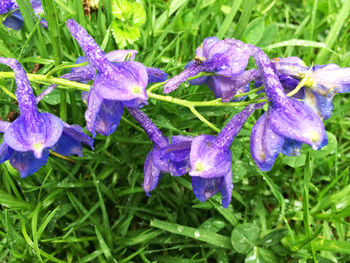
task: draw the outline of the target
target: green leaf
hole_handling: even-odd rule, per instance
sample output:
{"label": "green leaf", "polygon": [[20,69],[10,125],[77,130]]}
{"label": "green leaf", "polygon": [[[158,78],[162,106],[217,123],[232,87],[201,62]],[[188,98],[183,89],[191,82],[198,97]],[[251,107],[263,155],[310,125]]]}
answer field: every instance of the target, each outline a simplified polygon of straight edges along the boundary
{"label": "green leaf", "polygon": [[281,241],[283,237],[285,237],[287,233],[287,229],[276,229],[264,236],[259,242],[262,246],[267,247],[273,246],[280,242]]}
{"label": "green leaf", "polygon": [[275,24],[271,24],[265,28],[263,36],[259,42],[258,42],[257,46],[262,47],[263,47],[267,46],[273,42],[278,32],[278,26]]}
{"label": "green leaf", "polygon": [[134,26],[139,27],[143,25],[146,21],[146,14],[145,10],[142,5],[136,2],[130,2],[126,0],[114,0],[112,3],[112,12],[113,16],[120,20],[120,22],[126,23],[130,26]]}
{"label": "green leaf", "polygon": [[124,24],[122,28],[120,23],[119,23],[115,20],[113,20],[111,26],[113,36],[118,46],[118,48],[124,48],[127,44],[128,43],[132,44],[135,41],[139,39],[140,35],[140,30],[139,28],[125,25]]}
{"label": "green leaf", "polygon": [[150,226],[153,227],[161,229],[172,233],[189,237],[195,239],[220,247],[230,249],[232,250],[232,246],[231,246],[229,237],[228,237],[209,231],[195,228],[181,225],[172,223],[165,221],[155,219],[151,221]]}
{"label": "green leaf", "polygon": [[304,166],[306,158],[306,155],[304,154],[299,155],[301,156],[284,156],[283,159],[283,163],[284,163],[293,168],[296,168]]}
{"label": "green leaf", "polygon": [[260,228],[256,225],[251,223],[245,223],[239,225],[232,231],[231,240],[233,248],[239,252],[240,253],[244,254],[248,254],[251,249],[252,249],[259,237],[260,232]]}
{"label": "green leaf", "polygon": [[245,263],[271,263],[278,262],[274,254],[270,251],[266,249],[255,246],[253,250],[248,254],[245,260]]}
{"label": "green leaf", "polygon": [[265,26],[263,17],[253,20],[249,25],[248,25],[243,35],[247,43],[253,44],[254,45],[258,43],[261,39],[263,37]]}

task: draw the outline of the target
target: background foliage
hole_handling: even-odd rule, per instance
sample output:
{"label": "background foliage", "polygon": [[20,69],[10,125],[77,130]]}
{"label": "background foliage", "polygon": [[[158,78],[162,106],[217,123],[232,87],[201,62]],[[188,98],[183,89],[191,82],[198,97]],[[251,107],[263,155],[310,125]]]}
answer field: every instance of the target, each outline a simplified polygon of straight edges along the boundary
{"label": "background foliage", "polygon": [[[330,141],[326,148],[317,152],[305,146],[299,158],[279,156],[272,171],[263,174],[254,166],[249,151],[250,131],[259,114],[252,116],[235,140],[232,149],[234,155],[233,170],[235,187],[231,204],[226,210],[221,207],[221,197],[217,195],[204,204],[197,201],[191,191],[190,177],[174,178],[166,174],[150,197],[146,197],[142,188],[144,160],[152,144],[131,117],[126,114],[115,133],[107,137],[97,136],[94,151],[85,148],[83,158],[61,159],[52,155],[45,167],[35,174],[25,179],[20,179],[18,173],[7,163],[0,165],[0,261],[9,262],[279,262],[350,262],[349,226],[350,206],[349,164],[350,160],[350,102],[347,93],[334,98],[334,113],[325,123]],[[21,10],[27,25],[19,32],[0,26],[0,55],[17,58],[28,72],[46,73],[57,65],[74,62],[83,52],[74,42],[65,26],[65,19],[74,18],[85,27],[106,52],[117,49],[116,40],[113,36],[112,25],[117,24],[121,29],[132,27],[139,30],[140,37],[133,35],[131,40],[125,42],[125,48],[140,50],[136,59],[148,66],[156,66],[168,72],[172,76],[181,71],[186,63],[193,58],[195,49],[207,36],[234,37],[261,47],[272,57],[300,56],[307,64],[336,63],[343,67],[350,66],[349,33],[349,1],[331,0],[275,1],[261,0],[168,0],[140,0],[147,16],[142,18],[142,11],[124,21],[113,14],[113,0],[100,1],[98,10],[91,9],[90,18],[85,14],[81,0],[42,0],[49,25],[48,30],[42,28],[38,22],[30,18],[29,10]],[[201,122],[186,108],[151,100],[144,110],[166,135],[215,133]],[[69,122],[84,125],[83,114],[85,107],[78,92],[57,90],[39,104],[43,110],[57,114]],[[198,108],[198,111],[220,128],[240,109],[221,107]],[[214,98],[208,88],[184,85],[171,96],[193,100],[205,100]],[[13,116],[17,108],[13,99],[0,92],[0,112],[3,119]],[[15,91],[14,81],[0,80],[0,87]],[[38,94],[46,86],[32,83]],[[8,71],[7,67],[0,67],[1,71]],[[16,0],[23,4],[28,0]]]}

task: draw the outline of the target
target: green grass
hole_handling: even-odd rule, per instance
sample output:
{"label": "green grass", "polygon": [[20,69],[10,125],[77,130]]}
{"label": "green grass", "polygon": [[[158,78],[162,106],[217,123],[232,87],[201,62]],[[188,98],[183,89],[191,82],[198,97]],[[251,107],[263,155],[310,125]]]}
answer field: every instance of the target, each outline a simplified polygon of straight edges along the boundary
{"label": "green grass", "polygon": [[[335,96],[333,116],[325,122],[331,144],[318,153],[304,146],[300,158],[280,156],[269,173],[258,172],[250,156],[249,149],[250,131],[260,113],[250,118],[232,145],[234,183],[233,200],[227,209],[221,208],[221,198],[219,194],[202,204],[192,194],[189,175],[178,178],[165,175],[156,189],[147,197],[142,189],[144,160],[152,145],[133,119],[126,112],[116,132],[108,137],[96,136],[94,152],[86,148],[82,158],[72,157],[70,161],[52,155],[46,165],[34,175],[22,179],[9,163],[0,164],[0,262],[317,262],[350,262],[349,228],[350,204],[349,168],[350,164],[350,102],[348,93]],[[139,40],[126,48],[139,50],[136,59],[148,66],[156,66],[168,72],[172,76],[176,75],[194,55],[195,48],[208,36],[235,37],[263,48],[270,57],[300,56],[309,66],[314,62],[319,64],[336,63],[343,67],[350,66],[349,33],[350,25],[348,21],[350,6],[348,1],[332,0],[274,1],[260,0],[238,1],[143,0],[148,17]],[[107,52],[118,48],[109,29],[112,17],[110,1],[102,1],[103,9],[91,14],[91,20],[84,15],[80,0],[56,0],[56,12],[50,12],[54,1],[42,0],[50,30],[44,29],[29,16],[32,11],[25,7],[26,0],[17,0],[27,26],[21,31],[10,31],[0,26],[0,55],[19,59],[29,74],[34,71],[35,64],[41,65],[37,73],[45,74],[58,65],[74,62],[82,53],[65,26],[65,19],[73,18],[80,22]],[[144,110],[166,135],[216,133],[194,116],[188,108],[151,99]],[[41,109],[66,117],[69,123],[82,122],[85,105],[81,102],[79,93],[62,90],[53,93],[40,105]],[[221,107],[199,107],[198,112],[220,129],[240,109]],[[195,101],[214,99],[207,87],[183,85],[170,96]],[[18,108],[5,92],[0,92],[0,116],[5,119],[9,111]],[[0,79],[0,85],[13,92],[16,87],[13,81]],[[32,82],[37,94],[47,86]],[[0,71],[8,71],[7,67],[1,66]]]}

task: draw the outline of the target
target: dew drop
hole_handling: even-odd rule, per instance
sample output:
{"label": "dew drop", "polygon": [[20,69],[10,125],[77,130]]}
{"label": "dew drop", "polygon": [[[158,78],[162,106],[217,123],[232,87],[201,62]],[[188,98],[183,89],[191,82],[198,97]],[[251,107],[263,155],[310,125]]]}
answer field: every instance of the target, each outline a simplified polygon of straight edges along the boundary
{"label": "dew drop", "polygon": [[200,233],[197,231],[194,232],[194,237],[197,238],[201,237],[200,236]]}

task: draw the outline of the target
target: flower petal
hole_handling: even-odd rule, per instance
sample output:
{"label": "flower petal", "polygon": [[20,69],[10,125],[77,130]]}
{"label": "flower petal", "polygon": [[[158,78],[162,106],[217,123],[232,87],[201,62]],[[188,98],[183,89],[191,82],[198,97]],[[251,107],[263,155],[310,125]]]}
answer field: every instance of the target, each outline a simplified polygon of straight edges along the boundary
{"label": "flower petal", "polygon": [[191,169],[189,173],[192,176],[199,176],[203,178],[207,178],[218,177],[226,175],[230,171],[232,167],[232,153],[230,149],[231,148],[219,149],[210,146],[215,142],[216,138],[215,136],[205,135],[201,135],[195,137],[192,142],[191,150],[190,155],[190,161]]}
{"label": "flower petal", "polygon": [[39,113],[38,119],[32,121],[32,123],[28,123],[22,115],[21,115],[9,126],[4,135],[4,141],[12,148],[17,151],[24,152],[29,151],[33,151],[36,158],[40,159],[42,154],[43,150],[52,146],[57,143],[57,142],[61,136],[63,128],[63,124],[61,120],[57,117],[51,114],[47,113]]}
{"label": "flower petal", "polygon": [[312,109],[308,106],[297,100],[290,98],[286,102],[282,107],[269,107],[269,121],[271,129],[282,136],[304,143],[308,144],[314,148],[314,150],[318,148],[324,139],[325,135],[325,130],[322,121]]}
{"label": "flower petal", "polygon": [[12,156],[10,159],[10,162],[13,167],[19,171],[21,177],[23,178],[29,175],[33,174],[38,171],[41,167],[42,166],[46,164],[48,156],[49,156],[49,152],[48,150],[44,150],[42,155],[41,158],[36,158],[32,152],[20,152],[16,151]]}
{"label": "flower petal", "polygon": [[299,156],[302,147],[302,143],[297,141],[286,138],[283,145],[282,150],[282,154],[286,155],[287,156]]}
{"label": "flower petal", "polygon": [[144,103],[148,98],[145,88],[146,88],[148,81],[147,72],[145,68],[141,63],[135,62],[120,62],[112,67],[116,70],[99,74],[95,79],[94,84],[95,88],[97,89],[100,96],[105,99],[123,101],[129,101],[135,99],[139,100],[139,104]]}
{"label": "flower petal", "polygon": [[91,86],[90,91],[88,95],[87,102],[88,107],[85,113],[85,117],[87,125],[87,129],[90,131],[94,138],[96,135],[95,129],[97,114],[99,113],[103,100],[98,94],[96,91],[95,84],[96,86],[96,80],[95,83]]}
{"label": "flower petal", "polygon": [[135,55],[139,52],[135,50],[114,50],[116,51],[112,51],[106,54],[106,58],[107,57],[109,61],[114,62],[125,62],[128,57],[130,61],[134,61],[135,57]]}
{"label": "flower petal", "polygon": [[226,209],[231,200],[233,187],[232,180],[232,174],[231,170],[224,176],[212,178],[192,177],[191,180],[194,194],[199,201],[204,202],[215,195],[219,190],[222,196],[222,206]]}
{"label": "flower petal", "polygon": [[8,17],[7,17],[3,23],[5,26],[15,30],[19,30],[23,27],[24,23],[23,18],[19,10],[18,10],[14,12]]}
{"label": "flower petal", "polygon": [[148,77],[148,84],[153,83],[161,82],[165,81],[168,77],[168,74],[165,72],[157,68],[154,68],[146,67],[146,69]]}
{"label": "flower petal", "polygon": [[122,116],[123,112],[123,106],[121,102],[117,101],[108,100],[104,99],[102,103],[99,111],[96,117],[95,130],[100,134],[107,136],[111,134],[115,131],[118,126]]}
{"label": "flower petal", "polygon": [[152,149],[148,154],[145,161],[144,168],[144,181],[143,186],[144,190],[148,196],[150,195],[149,192],[153,190],[157,186],[160,179],[160,170],[154,165],[152,156],[153,156],[152,152],[154,151]]}
{"label": "flower petal", "polygon": [[14,152],[13,149],[10,148],[6,143],[2,143],[0,146],[0,163],[2,163],[6,161],[11,157]]}
{"label": "flower petal", "polygon": [[9,122],[0,120],[0,132],[3,133],[7,130],[6,129],[12,124]]}
{"label": "flower petal", "polygon": [[276,133],[271,129],[269,120],[266,113],[263,113],[253,127],[252,130],[250,142],[250,147],[251,155],[254,161],[258,167],[261,171],[268,171],[272,169],[274,162],[282,148],[284,141],[284,137]]}
{"label": "flower petal", "polygon": [[62,135],[59,140],[51,149],[59,154],[67,156],[75,154],[75,155],[82,156],[82,143],[89,145],[93,150],[93,139],[84,133],[82,128],[78,125],[70,125],[66,123],[64,123],[64,128],[62,134]]}

